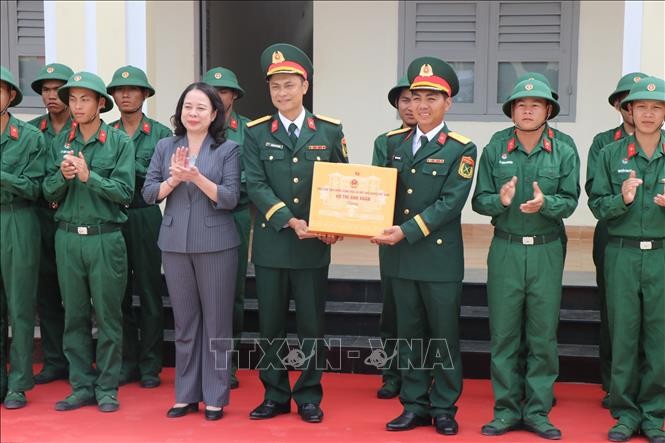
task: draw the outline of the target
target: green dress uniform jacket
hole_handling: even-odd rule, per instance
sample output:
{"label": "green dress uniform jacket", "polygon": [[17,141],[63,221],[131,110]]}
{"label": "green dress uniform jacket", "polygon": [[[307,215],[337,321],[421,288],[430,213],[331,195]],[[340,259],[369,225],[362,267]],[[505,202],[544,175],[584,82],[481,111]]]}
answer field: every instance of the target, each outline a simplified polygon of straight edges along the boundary
{"label": "green dress uniform jacket", "polygon": [[[122,306],[123,320],[123,360],[121,374],[121,382],[127,382],[140,377],[142,381],[157,381],[162,365],[163,320],[161,252],[157,246],[157,242],[163,214],[157,205],[148,205],[140,194],[156,144],[161,139],[172,135],[171,130],[164,125],[143,115],[141,122],[131,138],[135,148],[135,168],[136,174],[134,195],[127,214],[128,220],[123,227],[123,233],[128,253],[128,282]],[[141,308],[139,319],[132,307],[132,298],[135,288],[139,296]],[[121,119],[111,123],[111,127],[125,132]],[[139,341],[139,328],[141,332]]]}
{"label": "green dress uniform jacket", "polygon": [[[665,247],[665,208],[654,204],[654,195],[665,193],[665,133],[661,133],[657,149],[650,160],[644,153],[633,134],[605,147],[602,151],[595,171],[589,205],[595,217],[606,222],[609,236],[605,254],[605,278],[610,334],[612,341],[612,364],[610,388],[610,409],[613,416],[634,431],[639,426],[646,433],[654,432],[662,434],[663,410],[665,403],[665,356],[663,352],[665,315]],[[643,180],[632,203],[627,206],[624,202],[620,188],[632,170]],[[641,349],[644,354],[643,361],[640,357]]]}
{"label": "green dress uniform jacket", "polygon": [[[64,314],[61,295],[57,283],[57,269],[55,259],[55,239],[56,225],[53,217],[58,206],[44,200],[40,184],[40,194],[35,210],[39,219],[41,231],[41,247],[38,296],[36,301],[40,324],[41,343],[44,365],[41,373],[46,376],[64,376],[69,368],[62,349],[62,338],[64,331]],[[47,113],[28,122],[40,130],[44,138],[46,149],[45,153],[50,153],[51,144],[57,135]],[[62,128],[60,133],[70,132],[72,123],[71,116]]]}
{"label": "green dress uniform jacket", "polygon": [[[552,403],[554,382],[558,375],[557,335],[563,267],[563,251],[559,238],[562,219],[571,215],[576,207],[579,195],[579,161],[573,148],[544,131],[541,139],[529,154],[521,145],[515,134],[507,140],[499,139],[485,148],[480,160],[477,183],[472,203],[475,212],[492,217],[495,233],[488,256],[488,299],[492,353],[491,373],[495,398],[494,417],[512,426],[522,420],[534,427],[545,425]],[[538,214],[521,213],[520,204],[533,199],[533,181],[537,181],[544,196],[544,203]],[[504,207],[500,200],[500,188],[514,176],[518,177],[515,195],[509,207]],[[527,349],[525,370],[520,348]]]}
{"label": "green dress uniform jacket", "polygon": [[[35,308],[38,285],[40,234],[39,222],[32,206],[40,194],[40,182],[44,175],[44,139],[38,130],[10,114],[8,123],[0,138],[0,236],[2,243],[0,250],[0,331],[1,342],[0,357],[0,393],[4,397],[5,391],[26,391],[34,386],[32,375],[32,358]],[[9,361],[11,371],[7,380],[5,338],[7,320],[12,329],[12,342],[9,351]]]}
{"label": "green dress uniform jacket", "polygon": [[[51,158],[43,186],[45,199],[60,204],[54,218],[58,224],[55,243],[59,282],[65,310],[65,330],[63,340],[64,351],[70,365],[69,378],[74,393],[80,399],[101,401],[106,397],[116,398],[122,359],[122,321],[121,306],[127,282],[127,251],[119,225],[127,221],[126,207],[131,203],[135,184],[135,148],[130,138],[124,133],[101,122],[98,132],[85,141],[77,127],[56,137],[52,145]],[[77,178],[66,180],[60,170],[63,151],[83,152],[90,171],[89,180],[85,184]],[[94,353],[90,325],[91,307],[94,307],[99,331],[96,353],[96,372],[92,366]]]}

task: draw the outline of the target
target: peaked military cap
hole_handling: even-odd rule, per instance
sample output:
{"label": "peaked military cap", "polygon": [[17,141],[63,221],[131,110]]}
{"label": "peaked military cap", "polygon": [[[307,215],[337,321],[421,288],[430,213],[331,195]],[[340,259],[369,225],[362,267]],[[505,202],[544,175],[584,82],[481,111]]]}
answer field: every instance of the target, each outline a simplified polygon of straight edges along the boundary
{"label": "peaked military cap", "polygon": [[390,103],[393,107],[397,108],[396,103],[403,89],[409,89],[410,85],[408,78],[405,76],[400,78],[398,82],[388,93],[388,99]]}
{"label": "peaked military cap", "polygon": [[15,99],[10,102],[9,106],[12,107],[17,106],[22,101],[23,95],[18,83],[14,78],[13,74],[4,66],[0,66],[0,80],[8,84],[10,88],[16,91]]}
{"label": "peaked military cap", "polygon": [[533,79],[531,80],[524,80],[516,84],[512,90],[511,94],[503,105],[502,109],[505,115],[512,119],[512,103],[516,100],[522,98],[542,98],[549,102],[552,106],[552,111],[548,117],[548,120],[553,118],[559,113],[560,109],[558,102],[554,98],[551,90],[544,82]]}
{"label": "peaked military cap", "polygon": [[444,92],[451,97],[455,96],[459,90],[459,80],[453,68],[449,64],[442,60],[434,57],[421,57],[412,61],[408,67],[407,72],[407,77],[410,84],[410,90],[416,90],[423,89]]}
{"label": "peaked military cap", "polygon": [[617,96],[623,93],[629,92],[634,84],[640,82],[644,78],[649,76],[645,73],[639,72],[631,72],[631,73],[624,75],[618,82],[614,92],[609,95],[608,100],[611,106],[614,106],[614,101],[616,100]]}
{"label": "peaked military cap", "polygon": [[216,67],[209,70],[203,77],[203,82],[217,88],[223,88],[232,89],[238,92],[238,98],[240,98],[246,93],[239,84],[235,73],[229,69],[221,67]]}
{"label": "peaked military cap", "polygon": [[283,73],[289,73],[301,75],[306,80],[310,78],[313,74],[313,67],[310,58],[300,49],[292,45],[285,43],[276,43],[266,48],[262,53],[260,58],[262,70],[265,74],[267,78],[274,74]]}
{"label": "peaked military cap", "polygon": [[559,97],[557,92],[553,89],[549,80],[544,74],[537,72],[531,71],[533,72],[528,72],[520,76],[516,80],[516,84],[522,81],[527,80],[537,80],[542,82],[546,84],[548,88],[552,91],[552,95],[556,101]]}
{"label": "peaked military cap", "polygon": [[69,88],[83,88],[91,90],[99,94],[106,99],[106,103],[101,112],[107,112],[113,108],[113,101],[106,91],[106,88],[102,79],[98,76],[89,72],[81,71],[73,75],[68,79],[67,83],[58,89],[58,96],[63,103],[68,103]]}
{"label": "peaked military cap", "polygon": [[149,91],[148,96],[150,97],[155,94],[155,90],[149,83],[145,72],[139,68],[129,65],[128,66],[124,66],[116,70],[110,83],[107,85],[106,90],[108,94],[112,94],[115,87],[126,86],[133,86],[147,89]]}
{"label": "peaked military cap", "polygon": [[50,63],[41,68],[37,76],[31,84],[32,90],[38,94],[41,94],[42,83],[47,80],[58,80],[66,82],[74,73],[72,69],[64,64],[56,63]]}
{"label": "peaked military cap", "polygon": [[655,77],[645,77],[633,85],[627,97],[622,100],[621,105],[622,108],[627,109],[627,105],[633,101],[638,100],[652,100],[665,102],[665,80]]}

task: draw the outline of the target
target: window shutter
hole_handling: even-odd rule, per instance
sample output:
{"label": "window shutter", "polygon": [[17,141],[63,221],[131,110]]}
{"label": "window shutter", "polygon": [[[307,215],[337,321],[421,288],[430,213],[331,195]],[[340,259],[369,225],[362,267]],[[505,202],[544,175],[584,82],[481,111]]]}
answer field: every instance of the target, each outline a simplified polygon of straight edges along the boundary
{"label": "window shutter", "polygon": [[16,23],[17,33],[17,43],[19,46],[28,45],[44,46],[44,8],[43,1],[30,1],[18,0],[16,3],[17,25]]}

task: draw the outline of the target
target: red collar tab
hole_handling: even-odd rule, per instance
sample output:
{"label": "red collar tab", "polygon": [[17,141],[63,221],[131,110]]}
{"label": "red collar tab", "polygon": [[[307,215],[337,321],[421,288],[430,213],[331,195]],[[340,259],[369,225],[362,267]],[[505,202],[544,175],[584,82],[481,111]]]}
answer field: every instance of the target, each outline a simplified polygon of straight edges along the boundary
{"label": "red collar tab", "polygon": [[143,122],[142,129],[142,130],[145,134],[150,135],[151,129],[151,127],[149,123],[147,122]]}
{"label": "red collar tab", "polygon": [[622,130],[623,129],[619,128],[615,131],[613,138],[614,141],[617,141],[622,138]]}
{"label": "red collar tab", "polygon": [[271,133],[273,133],[277,132],[279,123],[278,124],[278,120],[273,120],[271,126]]}
{"label": "red collar tab", "polygon": [[118,122],[116,122],[113,127],[116,129],[120,129],[120,123]]}
{"label": "red collar tab", "polygon": [[230,128],[234,130],[237,130],[238,126],[238,122],[237,121],[235,118],[231,118],[229,124]]}
{"label": "red collar tab", "polygon": [[447,135],[445,132],[441,132],[438,137],[437,141],[440,145],[444,145],[447,139]]}
{"label": "red collar tab", "polygon": [[310,130],[316,131],[316,127],[315,123],[314,118],[310,117],[308,118],[307,119],[307,124]]}
{"label": "red collar tab", "polygon": [[550,127],[548,127],[548,137],[553,139],[555,137],[553,129]]}
{"label": "red collar tab", "polygon": [[510,153],[516,149],[516,143],[514,138],[512,138],[508,141],[507,148],[507,152]]}
{"label": "red collar tab", "polygon": [[627,158],[629,159],[637,155],[637,150],[635,144],[636,143],[630,143],[627,147]]}
{"label": "red collar tab", "polygon": [[106,130],[100,129],[98,136],[98,140],[103,144],[105,143],[107,136]]}
{"label": "red collar tab", "polygon": [[68,142],[69,142],[73,141],[76,135],[77,125],[75,122],[72,125],[68,138]]}
{"label": "red collar tab", "polygon": [[543,149],[548,152],[551,153],[552,151],[552,145],[550,140],[546,138],[544,138],[543,141]]}
{"label": "red collar tab", "polygon": [[46,117],[41,120],[39,128],[42,132],[46,131],[48,124],[47,117]]}
{"label": "red collar tab", "polygon": [[18,140],[19,136],[19,132],[18,128],[14,125],[10,125],[9,132],[10,137],[14,139],[14,140]]}
{"label": "red collar tab", "polygon": [[404,139],[405,141],[410,139],[410,137],[414,134],[415,130],[413,128]]}

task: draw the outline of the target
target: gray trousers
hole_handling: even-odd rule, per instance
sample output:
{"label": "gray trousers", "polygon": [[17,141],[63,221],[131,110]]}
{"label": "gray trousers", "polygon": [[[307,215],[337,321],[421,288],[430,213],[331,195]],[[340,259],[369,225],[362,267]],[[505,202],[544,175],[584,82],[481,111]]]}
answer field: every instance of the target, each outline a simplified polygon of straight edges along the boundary
{"label": "gray trousers", "polygon": [[229,384],[233,343],[232,334],[232,323],[237,265],[237,247],[223,251],[208,253],[182,253],[162,252],[162,262],[174,317],[175,331],[176,373],[175,386],[177,403],[196,403],[202,401],[208,406],[219,407],[227,406],[229,399]]}

